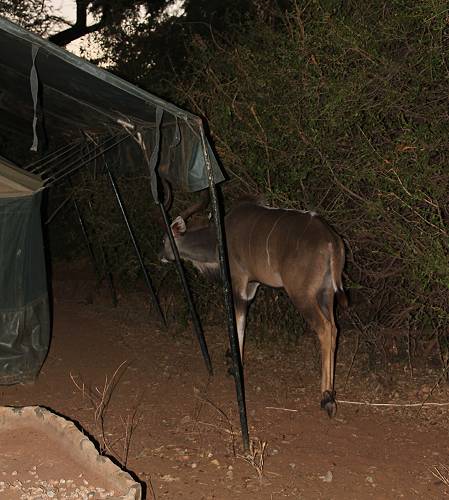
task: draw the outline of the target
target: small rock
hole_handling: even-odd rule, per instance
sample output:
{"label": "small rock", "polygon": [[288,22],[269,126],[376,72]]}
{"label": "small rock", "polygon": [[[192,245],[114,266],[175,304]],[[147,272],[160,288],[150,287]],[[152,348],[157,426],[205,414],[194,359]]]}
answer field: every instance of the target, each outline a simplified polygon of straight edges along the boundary
{"label": "small rock", "polygon": [[218,466],[220,465],[219,461],[217,459],[213,459],[212,461],[211,459],[211,464]]}
{"label": "small rock", "polygon": [[374,480],[372,476],[366,476],[366,478],[365,478],[367,482],[371,484],[372,486],[376,486]]}
{"label": "small rock", "polygon": [[323,476],[319,476],[320,479],[324,482],[331,483],[333,479],[333,475],[332,471],[327,471],[327,473]]}
{"label": "small rock", "polygon": [[181,479],[178,477],[174,477],[169,474],[168,474],[161,476],[161,481],[168,482],[173,482],[178,481]]}

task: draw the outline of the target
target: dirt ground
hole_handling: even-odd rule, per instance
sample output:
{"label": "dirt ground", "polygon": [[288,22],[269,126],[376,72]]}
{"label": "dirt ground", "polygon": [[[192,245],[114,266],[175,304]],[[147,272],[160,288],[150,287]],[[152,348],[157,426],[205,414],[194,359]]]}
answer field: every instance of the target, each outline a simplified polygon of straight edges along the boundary
{"label": "dirt ground", "polygon": [[182,332],[174,324],[165,332],[145,309],[146,296],[141,292],[122,299],[117,310],[110,306],[106,296],[90,301],[95,283],[83,280],[66,282],[59,278],[54,283],[53,335],[49,355],[35,384],[0,387],[0,405],[42,405],[76,421],[143,484],[148,499],[255,499],[379,499],[414,498],[439,499],[449,495],[449,487],[435,476],[440,471],[449,484],[448,406],[376,406],[349,402],[404,404],[427,403],[449,403],[447,386],[438,383],[440,370],[423,362],[413,370],[413,378],[405,362],[369,372],[355,353],[356,335],[352,332],[341,332],[336,372],[336,387],[339,403],[337,417],[330,420],[319,407],[319,358],[316,338],[305,333],[296,346],[258,345],[249,337],[246,348],[245,373],[247,406],[253,454],[244,458],[242,454],[234,381],[227,374],[224,356],[227,346],[227,335],[224,328],[206,328],[206,335],[215,370],[214,377],[208,378],[196,340],[190,328]]}

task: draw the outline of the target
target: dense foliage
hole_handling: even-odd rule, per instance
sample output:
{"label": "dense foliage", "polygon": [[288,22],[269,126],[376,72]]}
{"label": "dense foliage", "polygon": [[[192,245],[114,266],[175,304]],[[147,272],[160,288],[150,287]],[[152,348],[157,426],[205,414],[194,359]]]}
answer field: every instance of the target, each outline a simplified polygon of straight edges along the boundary
{"label": "dense foliage", "polygon": [[449,21],[445,1],[411,2],[399,0],[383,4],[376,1],[328,10],[316,1],[270,17],[270,23],[262,17],[236,29],[232,36],[211,40],[197,38],[190,60],[191,79],[178,82],[176,98],[207,119],[220,157],[235,181],[229,189],[231,195],[244,190],[256,191],[265,195],[273,204],[318,210],[334,223],[346,240],[348,253],[347,284],[368,307],[365,319],[385,324],[447,333],[449,322],[449,189],[448,106]]}
{"label": "dense foliage", "polygon": [[43,36],[45,36],[55,22],[51,10],[45,1],[39,0],[0,0],[0,15],[3,16],[27,29]]}

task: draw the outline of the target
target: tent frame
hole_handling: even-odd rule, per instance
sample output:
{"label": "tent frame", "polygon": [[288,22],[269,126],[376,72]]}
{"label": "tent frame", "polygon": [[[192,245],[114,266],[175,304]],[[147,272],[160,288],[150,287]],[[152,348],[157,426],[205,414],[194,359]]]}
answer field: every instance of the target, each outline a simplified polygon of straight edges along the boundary
{"label": "tent frame", "polygon": [[[211,194],[213,218],[215,224],[227,320],[227,326],[234,372],[244,451],[249,450],[249,442],[242,363],[238,346],[232,291],[226,247],[223,220],[218,200],[216,182],[221,182],[219,168],[206,138],[203,124],[200,118],[138,88],[0,17],[0,38],[5,44],[5,50],[0,51],[0,67],[4,69],[5,102],[14,102],[14,107],[2,109],[3,116],[11,116],[15,119],[14,124],[8,120],[8,130],[16,126],[17,138],[32,135],[31,151],[36,151],[46,143],[39,139],[39,135],[46,132],[42,118],[43,104],[48,117],[48,126],[53,125],[52,133],[67,145],[82,130],[90,130],[95,123],[98,129],[109,135],[99,144],[86,134],[94,145],[93,149],[80,155],[79,147],[72,143],[29,166],[29,172],[39,175],[44,179],[45,187],[49,187],[72,175],[81,168],[119,146],[123,141],[134,140],[139,146],[150,175],[150,186],[154,202],[161,207],[166,229],[170,235],[168,216],[164,211],[158,192],[159,177],[167,174],[158,170],[161,165],[161,131],[166,126],[173,127],[173,146],[179,138],[179,123],[189,139],[183,145],[189,144],[193,149],[182,150],[183,156],[177,157],[173,167],[184,165],[183,160],[188,159],[188,175],[184,188],[194,191],[202,188],[207,184]],[[157,303],[157,298],[148,275],[135,237],[111,170],[105,161],[106,171],[146,279],[153,301]],[[195,330],[199,340],[208,371],[212,369],[201,325],[193,304],[181,262],[178,257],[177,266],[190,308]],[[63,128],[68,122],[75,133],[70,139],[59,134],[58,126]],[[30,96],[23,100],[25,82],[30,84]],[[88,122],[80,112],[77,105],[83,105],[88,115]],[[47,100],[42,101],[40,89],[46,87]],[[154,136],[146,143],[149,130],[154,131]],[[55,105],[54,110],[47,105],[53,97]],[[176,251],[174,239],[170,238],[171,247]],[[182,183],[184,178],[173,170]],[[71,75],[79,85],[72,85]],[[164,123],[162,119],[164,112],[168,115]],[[16,94],[15,88],[21,89],[22,94]],[[159,305],[157,306],[162,320],[163,315]],[[59,104],[62,112],[55,113]],[[92,93],[94,88],[103,92]],[[63,70],[52,72],[55,67]],[[114,97],[114,106],[109,105]],[[198,181],[198,166],[201,171]],[[20,85],[14,88],[17,81]],[[79,145],[83,142],[80,136]]]}
{"label": "tent frame", "polygon": [[[215,227],[219,253],[220,274],[223,285],[223,289],[227,322],[227,327],[239,413],[243,448],[246,453],[249,449],[249,436],[244,386],[244,376],[237,335],[231,282],[230,277],[223,222],[223,216],[218,199],[216,183],[213,170],[208,152],[204,129],[201,120],[199,126],[201,137],[201,145],[207,171],[212,213]],[[46,187],[50,187],[64,179],[69,178],[78,170],[104,155],[104,153],[116,147],[130,135],[120,137],[110,144],[110,138],[103,142],[107,146],[97,145],[87,153],[79,154],[80,143],[71,147],[65,146],[62,151],[53,153],[49,158],[45,158],[25,168],[27,171],[43,175]],[[163,203],[159,198],[155,201],[159,207],[172,250],[174,254],[176,267],[188,305],[195,333],[198,340],[204,361],[209,375],[213,375],[212,365],[200,319],[197,313],[177,247],[171,231],[169,217]],[[145,266],[139,246],[116,181],[110,166],[104,161],[105,172],[108,177],[114,194],[140,265],[152,301],[156,308],[162,324],[166,327],[166,321],[149,274]],[[76,212],[94,264],[95,260],[92,247],[76,200],[74,200]],[[57,170],[57,165],[63,163],[67,154],[71,163]],[[111,281],[110,285],[114,298],[115,294]]]}

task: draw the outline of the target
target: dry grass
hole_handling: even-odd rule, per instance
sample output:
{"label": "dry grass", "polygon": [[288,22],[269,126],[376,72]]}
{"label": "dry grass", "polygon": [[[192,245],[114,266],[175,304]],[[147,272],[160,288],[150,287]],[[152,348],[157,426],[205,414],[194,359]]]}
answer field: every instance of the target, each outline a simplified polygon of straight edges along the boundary
{"label": "dry grass", "polygon": [[265,455],[267,447],[267,442],[256,438],[250,441],[249,450],[245,455],[238,454],[237,456],[242,459],[249,464],[256,470],[259,480],[261,480],[263,476],[264,471],[265,459]]}
{"label": "dry grass", "polygon": [[449,486],[449,468],[441,464],[437,465],[435,465],[430,468],[430,472],[431,472],[433,476],[443,483],[444,485]]}
{"label": "dry grass", "polygon": [[101,454],[108,454],[114,456],[124,468],[126,467],[133,433],[139,421],[137,406],[127,413],[126,417],[120,416],[120,420],[124,430],[118,438],[111,440],[112,433],[107,428],[107,415],[113,394],[117,387],[128,366],[127,361],[123,361],[116,369],[110,379],[106,374],[104,383],[102,387],[93,387],[87,384],[79,377],[79,382],[71,373],[70,376],[72,381],[76,388],[81,392],[83,399],[85,398],[90,402],[93,413],[93,420],[95,431],[95,437],[98,441]]}

